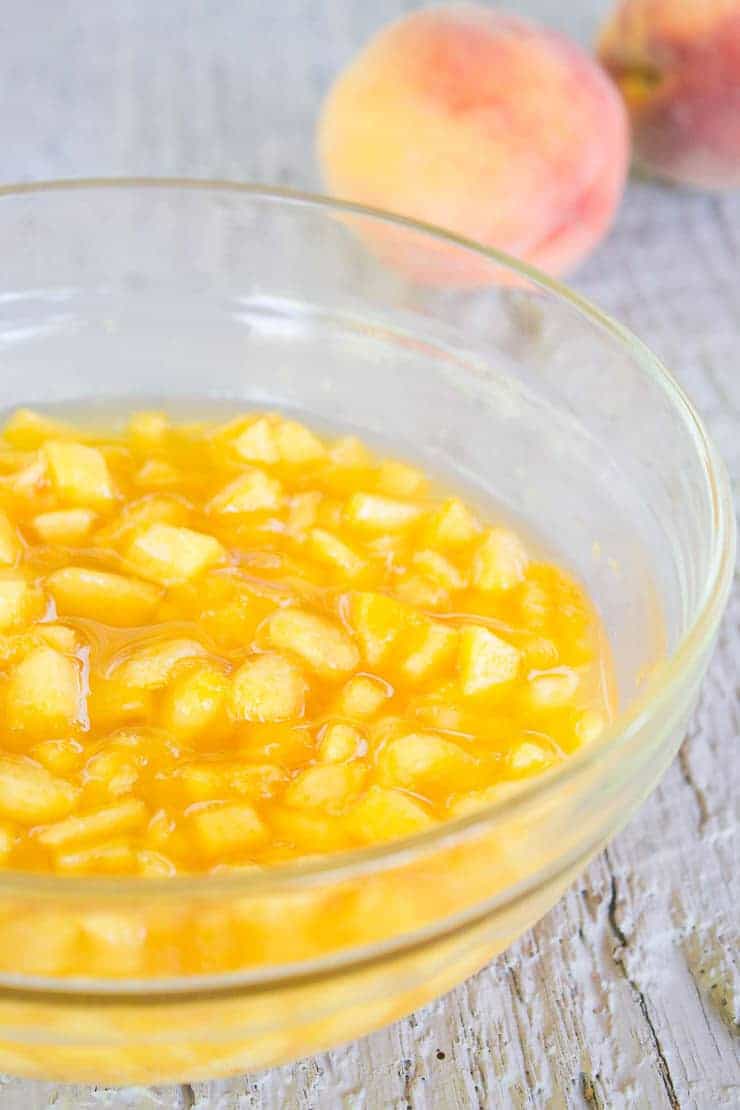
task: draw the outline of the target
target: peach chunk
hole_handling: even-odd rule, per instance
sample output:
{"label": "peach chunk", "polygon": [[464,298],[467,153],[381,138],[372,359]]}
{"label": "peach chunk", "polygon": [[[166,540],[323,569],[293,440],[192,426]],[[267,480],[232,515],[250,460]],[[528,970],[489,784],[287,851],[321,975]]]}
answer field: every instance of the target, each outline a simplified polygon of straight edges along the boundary
{"label": "peach chunk", "polygon": [[644,168],[660,176],[704,188],[731,188],[740,186],[740,2],[732,0],[621,0],[603,29],[598,44],[599,57],[621,89],[632,121],[636,159]]}
{"label": "peach chunk", "polygon": [[[596,245],[608,228],[621,194],[627,170],[629,141],[625,110],[616,91],[597,63],[565,37],[508,14],[473,5],[437,7],[413,13],[381,31],[338,78],[324,103],[318,134],[319,155],[328,188],[337,195],[445,227],[465,237],[499,248],[557,274],[573,267]],[[493,279],[493,267],[451,247],[434,249],[409,232],[382,233],[362,222],[379,253],[419,280],[467,285]]]}

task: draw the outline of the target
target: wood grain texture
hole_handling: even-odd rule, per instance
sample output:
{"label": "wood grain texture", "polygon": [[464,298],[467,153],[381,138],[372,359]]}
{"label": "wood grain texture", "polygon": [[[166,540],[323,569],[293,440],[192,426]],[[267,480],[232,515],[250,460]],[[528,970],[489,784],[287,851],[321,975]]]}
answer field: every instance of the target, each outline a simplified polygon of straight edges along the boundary
{"label": "wood grain texture", "polygon": [[[507,953],[451,994],[409,1018],[364,1040],[284,1068],[225,1082],[175,1088],[113,1091],[6,1080],[0,1084],[1,1110],[119,1107],[214,1110],[351,1108],[355,1110],[461,1110],[468,1107],[667,1107],[728,1108],[740,1106],[738,880],[740,585],[735,591],[697,713],[679,756],[647,804],[551,913]],[[311,135],[318,104],[332,76],[376,27],[413,5],[396,0],[258,3],[241,0],[207,3],[136,0],[117,6],[74,0],[39,0],[26,8],[6,5],[0,14],[0,179],[9,180],[101,174],[184,174],[316,185]],[[740,470],[740,196],[709,197],[634,181],[609,239],[577,277],[576,286],[643,337],[670,365],[701,409],[736,479]],[[534,0],[517,6],[587,41],[608,2]]]}

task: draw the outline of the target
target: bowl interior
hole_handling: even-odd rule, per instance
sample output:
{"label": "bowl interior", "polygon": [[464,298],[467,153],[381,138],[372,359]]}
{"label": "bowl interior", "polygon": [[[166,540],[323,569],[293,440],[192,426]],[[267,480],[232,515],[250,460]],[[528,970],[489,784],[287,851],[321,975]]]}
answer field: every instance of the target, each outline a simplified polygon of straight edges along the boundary
{"label": "bowl interior", "polygon": [[[641,349],[570,299],[478,256],[480,287],[447,290],[416,283],[375,255],[367,231],[386,226],[371,216],[360,217],[294,198],[217,189],[148,188],[140,186],[5,196],[0,204],[5,264],[0,286],[0,407],[58,404],[77,409],[78,419],[101,418],[101,411],[155,405],[186,413],[230,414],[249,405],[295,409],[318,424],[361,432],[422,463],[484,504],[491,501],[582,577],[603,614],[613,651],[621,706],[626,708],[657,661],[676,644],[691,618],[708,572],[712,523],[711,493],[691,422]],[[470,251],[451,242],[434,246],[467,261]],[[427,235],[407,231],[409,253]]]}

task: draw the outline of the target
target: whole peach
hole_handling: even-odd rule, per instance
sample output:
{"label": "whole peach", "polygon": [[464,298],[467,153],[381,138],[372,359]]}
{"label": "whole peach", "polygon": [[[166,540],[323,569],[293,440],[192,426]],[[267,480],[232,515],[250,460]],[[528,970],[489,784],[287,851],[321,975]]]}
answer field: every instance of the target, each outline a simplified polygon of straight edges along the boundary
{"label": "whole peach", "polygon": [[638,162],[653,173],[700,187],[719,188],[740,186],[740,0],[622,0],[600,36],[599,55],[622,90],[633,122],[635,151]]}
{"label": "whole peach", "polygon": [[[628,163],[628,125],[620,95],[596,62],[566,38],[516,17],[474,5],[422,9],[379,32],[335,82],[324,103],[318,130],[319,155],[327,187],[338,196],[426,221],[522,258],[555,274],[571,269],[598,243],[609,227],[622,192]],[[481,279],[480,273],[462,272],[449,253],[415,250],[411,234],[406,242],[401,238],[384,252],[419,279],[464,284]]]}

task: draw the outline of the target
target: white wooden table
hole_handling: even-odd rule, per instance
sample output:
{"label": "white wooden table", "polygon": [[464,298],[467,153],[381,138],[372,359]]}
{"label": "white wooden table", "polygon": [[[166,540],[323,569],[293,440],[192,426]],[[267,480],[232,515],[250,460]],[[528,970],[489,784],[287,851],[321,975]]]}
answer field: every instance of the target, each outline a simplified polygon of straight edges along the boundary
{"label": "white wooden table", "polygon": [[[4,1079],[0,1083],[0,1110],[36,1110],[43,1107],[259,1108],[446,1110],[471,1107],[739,1107],[740,1079],[737,1039],[740,1005],[738,857],[740,588],[734,595],[698,712],[678,758],[653,797],[554,910],[511,950],[443,1000],[364,1041],[282,1068],[225,1082],[161,1089],[110,1091]],[[117,5],[81,0],[39,0],[0,8],[0,176],[2,180],[118,174],[217,176],[316,186],[311,134],[319,100],[331,77],[377,26],[414,5],[395,0],[202,0],[131,0]],[[633,182],[610,239],[576,277],[579,288],[643,337],[673,368],[703,413],[736,479],[740,474],[740,196],[709,197]],[[517,6],[588,42],[609,0],[532,0]]]}

